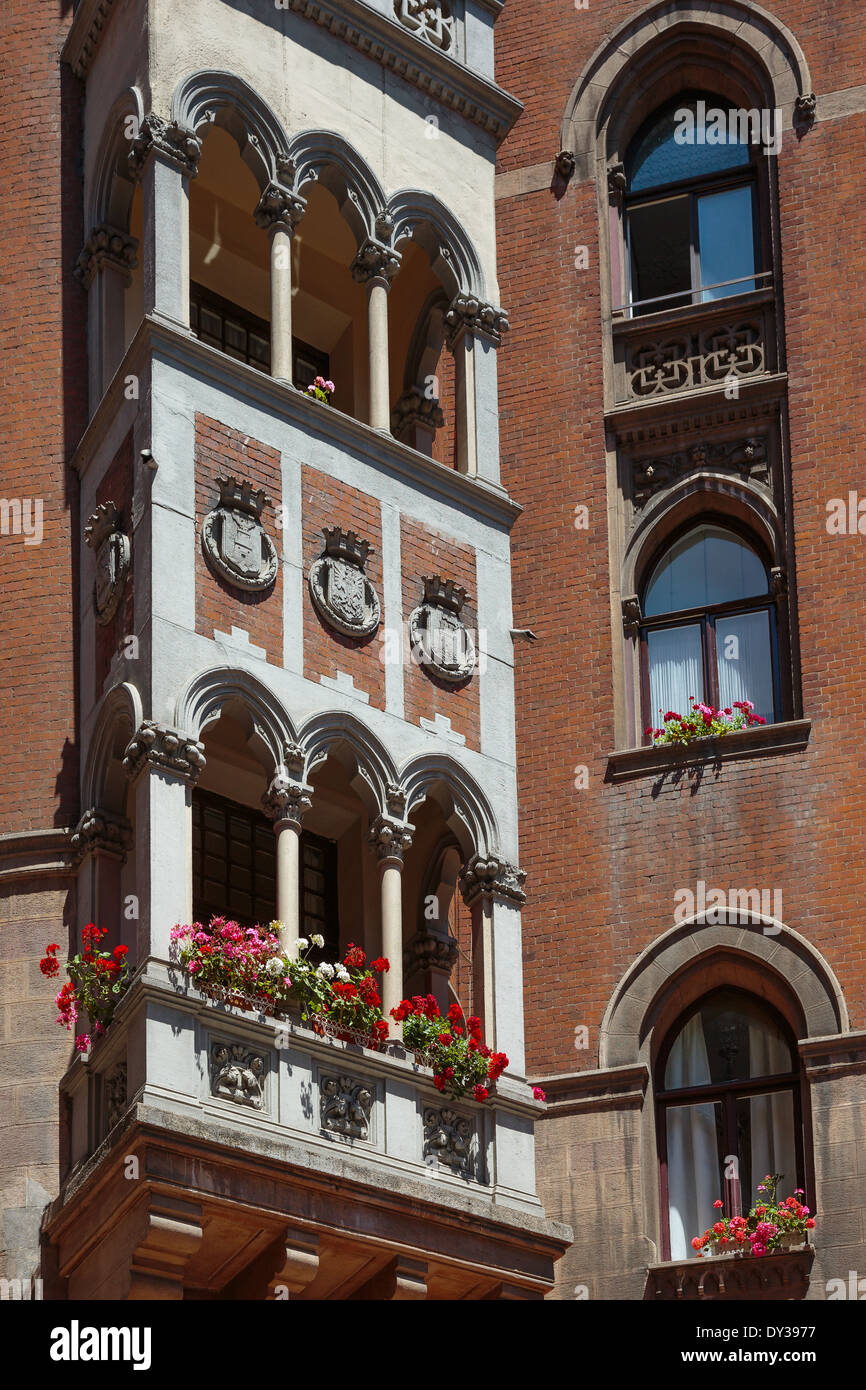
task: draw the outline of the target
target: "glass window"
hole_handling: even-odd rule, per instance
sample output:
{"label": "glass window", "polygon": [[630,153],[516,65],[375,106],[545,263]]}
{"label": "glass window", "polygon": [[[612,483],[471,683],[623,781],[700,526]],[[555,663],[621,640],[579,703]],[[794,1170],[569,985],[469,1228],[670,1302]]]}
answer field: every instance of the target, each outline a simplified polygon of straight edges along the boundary
{"label": "glass window", "polygon": [[627,165],[630,192],[645,191],[681,181],[698,179],[731,170],[741,170],[749,166],[751,159],[749,146],[740,137],[739,127],[722,129],[713,112],[729,111],[729,103],[722,98],[705,95],[701,97],[683,95],[671,105],[651,117],[631,144]]}
{"label": "glass window", "polygon": [[669,549],[658,563],[647,586],[643,610],[647,617],[765,595],[768,590],[768,580],[765,566],[753,549],[735,533],[710,525],[702,525],[687,533]]}

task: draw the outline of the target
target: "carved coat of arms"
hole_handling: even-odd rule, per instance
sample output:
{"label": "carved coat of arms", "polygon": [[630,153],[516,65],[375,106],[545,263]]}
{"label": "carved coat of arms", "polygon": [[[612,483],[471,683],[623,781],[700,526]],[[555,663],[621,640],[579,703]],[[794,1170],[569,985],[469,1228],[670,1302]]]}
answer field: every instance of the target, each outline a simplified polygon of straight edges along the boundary
{"label": "carved coat of arms", "polygon": [[88,521],[85,531],[85,540],[96,554],[96,572],[94,584],[94,609],[97,622],[104,625],[111,621],[119,605],[124,589],[130,566],[130,543],[128,537],[121,531],[118,511],[114,502],[110,501],[100,505]]}
{"label": "carved coat of arms", "polygon": [[324,528],[325,552],[311,567],[309,581],[311,596],[319,615],[333,628],[347,636],[362,637],[371,635],[379,626],[381,611],[379,598],[363,568],[372,549],[368,542],[359,538],[354,531],[344,532],[340,527]]}
{"label": "carved coat of arms", "polygon": [[217,478],[220,494],[218,506],[207,515],[202,526],[202,547],[209,564],[220,577],[233,586],[248,591],[258,591],[268,588],[275,580],[278,564],[276,547],[264,528],[261,518],[262,510],[269,500],[262,489],[254,489],[249,482],[231,476]]}
{"label": "carved coat of arms", "polygon": [[474,672],[476,661],[475,649],[471,634],[463,624],[460,614],[467,595],[465,590],[453,581],[435,575],[424,579],[424,598],[422,604],[413,610],[409,618],[409,632],[413,657],[423,666],[445,681],[456,684],[468,680]]}

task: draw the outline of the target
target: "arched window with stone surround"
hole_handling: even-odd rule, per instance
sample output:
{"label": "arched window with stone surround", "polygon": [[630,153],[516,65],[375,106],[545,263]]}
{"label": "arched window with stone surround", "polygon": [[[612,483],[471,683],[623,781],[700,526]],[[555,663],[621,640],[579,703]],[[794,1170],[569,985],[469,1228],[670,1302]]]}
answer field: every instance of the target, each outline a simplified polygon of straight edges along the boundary
{"label": "arched window with stone surround", "polygon": [[795,1037],[786,1021],[767,1003],[742,990],[722,987],[706,994],[681,1015],[665,1037],[656,1062],[656,1102],[662,1224],[662,1259],[692,1258],[691,1239],[713,1223],[713,1201],[724,1200],[726,1215],[747,1214],[758,1195],[755,1190],[767,1174],[782,1174],[778,1195],[787,1196],[806,1185],[799,1064]]}
{"label": "arched window with stone surround", "polygon": [[759,718],[770,724],[781,718],[782,703],[777,616],[769,566],[752,536],[731,526],[730,520],[708,517],[687,525],[667,541],[648,566],[641,596],[640,646],[642,714],[647,725],[659,724],[668,712],[688,715],[692,698],[725,710],[748,700]]}

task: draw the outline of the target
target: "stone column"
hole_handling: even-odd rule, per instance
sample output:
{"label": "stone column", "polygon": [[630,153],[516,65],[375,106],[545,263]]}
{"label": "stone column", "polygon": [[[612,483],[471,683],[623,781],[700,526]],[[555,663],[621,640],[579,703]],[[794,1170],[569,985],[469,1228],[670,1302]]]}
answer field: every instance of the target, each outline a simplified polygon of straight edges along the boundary
{"label": "stone column", "polygon": [[83,813],[72,835],[71,842],[78,871],[78,904],[81,923],[92,921],[97,925],[108,929],[107,945],[109,949],[122,942],[121,925],[120,874],[132,844],[132,830],[127,818],[93,807]]}
{"label": "stone column", "polygon": [[203,745],[176,729],[150,720],[144,721],[128,745],[123,762],[135,793],[136,859],[136,883],[139,906],[138,962],[152,956],[166,961],[169,957],[171,927],[192,920],[192,837],[191,792],[205,764]]}
{"label": "stone column", "polygon": [[381,926],[382,954],[389,960],[390,968],[382,980],[382,1013],[388,1023],[390,1036],[401,1037],[402,1027],[391,1018],[391,1009],[398,1005],[403,996],[402,870],[404,852],[411,846],[413,828],[397,816],[387,814],[379,816],[370,829],[369,838],[377,853],[381,878]]}
{"label": "stone column", "polygon": [[189,329],[189,181],[196,176],[201,144],[194,132],[173,122],[169,123],[153,113],[144,118],[138,135],[132,143],[129,159],[131,175],[143,184],[143,226],[144,314],[157,314],[185,329]]}
{"label": "stone column", "polygon": [[306,209],[306,201],[278,183],[270,183],[263,193],[254,214],[257,225],[267,230],[270,237],[270,291],[271,319],[270,323],[271,375],[292,385],[293,380],[292,319],[292,276],[291,255],[294,232]]}
{"label": "stone column", "polygon": [[125,291],[131,280],[131,271],[137,266],[136,251],[139,243],[125,231],[103,224],[93,229],[80,254],[75,267],[75,274],[88,294],[88,330],[89,398],[90,414],[94,412],[122,359],[125,341],[124,302]]}
{"label": "stone column", "polygon": [[310,809],[312,788],[302,782],[303,754],[298,750],[291,760],[289,770],[282,766],[277,770],[262,801],[265,813],[273,820],[276,838],[277,892],[277,918],[281,924],[280,941],[282,948],[290,955],[295,955],[300,934],[300,840],[303,816]]}
{"label": "stone column", "polygon": [[500,479],[498,440],[498,402],[496,354],[502,335],[508,328],[508,320],[503,311],[472,296],[459,294],[446,311],[447,343],[455,358],[456,410],[458,471],[497,483]]}
{"label": "stone column", "polygon": [[494,854],[486,857],[476,854],[464,866],[460,878],[464,899],[472,912],[473,926],[473,1011],[481,1017],[486,1042],[493,1049],[508,1054],[511,1071],[522,1075],[525,1067],[520,907],[526,901],[523,889],[526,873]]}
{"label": "stone column", "polygon": [[367,287],[368,319],[369,395],[368,423],[375,429],[390,433],[389,337],[388,330],[388,294],[391,283],[399,268],[401,260],[399,254],[385,244],[369,238],[360,249],[351,267],[354,280]]}

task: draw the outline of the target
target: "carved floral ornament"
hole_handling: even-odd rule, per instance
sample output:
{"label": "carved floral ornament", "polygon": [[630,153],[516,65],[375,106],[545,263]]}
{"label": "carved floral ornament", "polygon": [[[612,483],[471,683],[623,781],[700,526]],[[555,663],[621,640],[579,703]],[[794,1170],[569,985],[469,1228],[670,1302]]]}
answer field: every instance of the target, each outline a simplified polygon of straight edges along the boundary
{"label": "carved floral ornament", "polygon": [[447,0],[394,0],[394,12],[400,23],[421,39],[444,52],[450,51],[454,45],[455,31],[455,21]]}
{"label": "carved floral ornament", "polygon": [[526,871],[511,864],[497,855],[475,855],[471,857],[460,871],[460,886],[466,905],[470,906],[479,899],[496,899],[521,905],[526,901],[525,885]]}
{"label": "carved floral ornament", "polygon": [[142,120],[137,136],[132,140],[128,160],[131,176],[137,181],[140,177],[149,158],[153,153],[172,164],[188,177],[196,177],[202,146],[194,131],[174,121],[168,122],[153,112]]}
{"label": "carved floral ornament", "polygon": [[324,552],[312,565],[309,575],[309,587],[314,606],[324,621],[337,631],[347,636],[357,638],[370,637],[380,624],[381,608],[379,597],[365,572],[365,566],[372,549],[371,545],[351,530],[345,531],[339,526],[323,528]]}
{"label": "carved floral ornament", "polygon": [[105,223],[92,230],[79,255],[73,272],[86,290],[104,265],[110,265],[129,280],[129,274],[137,265],[137,240],[126,232]]}
{"label": "carved floral ornament", "polygon": [[475,1128],[469,1118],[450,1108],[437,1109],[430,1107],[425,1110],[423,1118],[424,1129],[423,1155],[426,1162],[445,1167],[462,1176],[471,1178],[474,1166],[472,1150]]}
{"label": "carved floral ornament", "polygon": [[158,771],[170,773],[194,785],[206,763],[203,744],[185,735],[180,731],[151,720],[144,720],[127,746],[122,764],[129,778],[134,781],[148,766]]}
{"label": "carved floral ornament", "polygon": [[460,683],[472,677],[476,662],[474,643],[460,616],[467,595],[466,590],[451,580],[446,580],[438,575],[423,578],[423,601],[409,616],[408,624],[413,656],[426,668],[448,683]]}
{"label": "carved floral ornament", "polygon": [[692,473],[709,470],[716,473],[732,474],[745,482],[757,483],[765,487],[770,487],[770,467],[766,442],[762,437],[751,437],[744,440],[699,442],[689,449],[664,456],[637,459],[632,462],[633,505],[636,511],[640,511],[654,495]]}
{"label": "carved floral ornament", "polygon": [[322,1129],[345,1137],[367,1140],[369,1133],[373,1101],[373,1095],[369,1082],[357,1080],[349,1075],[322,1077],[320,1092],[320,1120]]}
{"label": "carved floral ornament", "polygon": [[86,526],[84,536],[86,542],[96,553],[96,574],[94,582],[94,610],[97,623],[104,625],[111,621],[119,605],[129,572],[131,553],[129,538],[121,531],[118,509],[112,500],[100,505],[90,517]]}
{"label": "carved floral ornament", "polygon": [[461,293],[456,296],[446,311],[444,316],[448,337],[448,345],[452,350],[462,333],[468,333],[490,342],[495,346],[499,346],[504,332],[508,331],[510,325],[505,311],[481,300],[475,296]]}
{"label": "carved floral ornament", "polygon": [[203,553],[217,575],[232,586],[251,593],[270,588],[276,578],[278,563],[276,547],[265,531],[261,518],[262,509],[270,500],[262,489],[254,489],[250,481],[241,481],[231,475],[217,478],[220,493],[218,506],[207,515],[203,523],[201,536]]}

